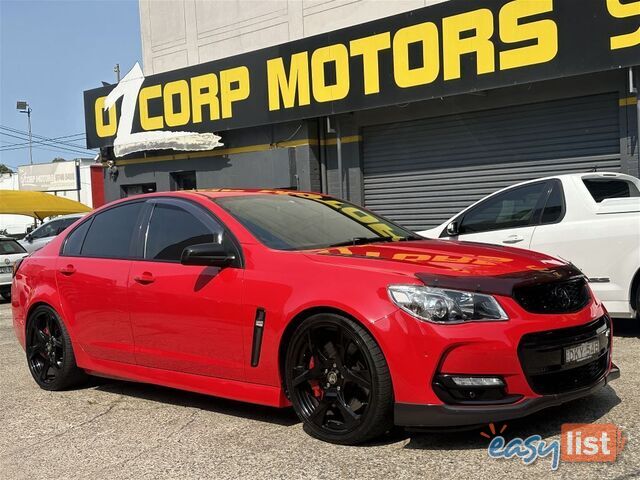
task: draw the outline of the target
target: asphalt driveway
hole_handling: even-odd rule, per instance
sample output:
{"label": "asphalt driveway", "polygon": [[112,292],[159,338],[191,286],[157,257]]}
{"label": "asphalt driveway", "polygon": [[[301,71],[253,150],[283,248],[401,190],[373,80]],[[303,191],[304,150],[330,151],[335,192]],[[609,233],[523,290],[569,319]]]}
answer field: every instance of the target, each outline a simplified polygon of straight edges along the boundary
{"label": "asphalt driveway", "polygon": [[365,478],[475,479],[486,478],[640,478],[640,401],[640,329],[628,321],[616,321],[615,361],[621,369],[622,377],[593,396],[508,424],[504,434],[507,439],[538,434],[548,441],[559,438],[562,423],[613,423],[622,428],[628,438],[627,447],[615,463],[562,463],[556,472],[551,471],[549,457],[525,466],[519,459],[492,459],[487,456],[488,441],[478,430],[459,432],[415,433],[398,431],[376,443],[358,447],[343,447],[322,443],[307,436],[292,411],[259,407],[153,386],[101,379],[95,379],[82,389],[64,392],[46,392],[39,389],[30,377],[22,349],[14,338],[9,305],[0,302],[0,358],[2,362],[0,381],[0,478],[14,479],[119,478],[234,478],[299,478],[312,479]]}

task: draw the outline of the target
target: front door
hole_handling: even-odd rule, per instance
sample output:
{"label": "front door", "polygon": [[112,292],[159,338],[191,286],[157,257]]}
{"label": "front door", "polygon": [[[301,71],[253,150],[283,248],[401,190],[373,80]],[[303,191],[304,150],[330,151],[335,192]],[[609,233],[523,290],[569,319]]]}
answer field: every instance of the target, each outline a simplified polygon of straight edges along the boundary
{"label": "front door", "polygon": [[543,181],[519,186],[493,196],[473,207],[464,213],[460,222],[458,240],[486,243],[529,249],[538,218],[548,192],[547,183]]}
{"label": "front door", "polygon": [[152,206],[141,259],[133,262],[129,279],[129,291],[131,302],[131,318],[136,346],[136,359],[139,364],[155,368],[232,379],[243,379],[243,339],[240,319],[243,269],[232,266],[224,268],[181,265],[180,260],[183,249],[191,245],[221,240],[224,236],[223,227],[204,209],[187,201],[175,199],[155,199],[150,202]]}

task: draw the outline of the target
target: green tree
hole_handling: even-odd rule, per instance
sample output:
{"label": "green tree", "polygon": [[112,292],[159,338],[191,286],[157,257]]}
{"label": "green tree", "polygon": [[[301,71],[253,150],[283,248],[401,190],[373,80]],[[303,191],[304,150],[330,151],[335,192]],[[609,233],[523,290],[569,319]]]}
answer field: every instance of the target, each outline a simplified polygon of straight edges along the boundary
{"label": "green tree", "polygon": [[14,173],[11,168],[4,164],[0,164],[0,174],[10,173]]}

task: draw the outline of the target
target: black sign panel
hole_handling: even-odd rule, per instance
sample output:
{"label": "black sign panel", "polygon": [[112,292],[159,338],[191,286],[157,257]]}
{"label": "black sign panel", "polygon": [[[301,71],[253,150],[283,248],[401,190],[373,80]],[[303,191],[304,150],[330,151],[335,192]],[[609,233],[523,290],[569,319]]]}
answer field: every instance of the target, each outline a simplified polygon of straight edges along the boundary
{"label": "black sign panel", "polygon": [[236,56],[147,77],[137,82],[120,82],[121,95],[114,110],[103,111],[104,99],[114,86],[84,92],[87,147],[92,148],[112,145],[117,135],[151,131],[221,132],[225,130],[339,113],[496,88],[516,84],[618,68],[640,64],[640,0],[452,0],[439,4],[355,26]]}

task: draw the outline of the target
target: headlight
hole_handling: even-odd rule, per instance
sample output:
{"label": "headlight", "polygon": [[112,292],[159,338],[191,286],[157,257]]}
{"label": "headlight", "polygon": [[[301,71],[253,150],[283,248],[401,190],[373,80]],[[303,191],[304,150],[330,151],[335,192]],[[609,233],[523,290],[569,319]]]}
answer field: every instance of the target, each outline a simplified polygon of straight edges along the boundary
{"label": "headlight", "polygon": [[507,315],[493,296],[477,293],[413,285],[390,285],[388,289],[389,295],[394,303],[413,316],[426,321],[438,323],[460,323],[470,321],[493,321],[508,320]]}

